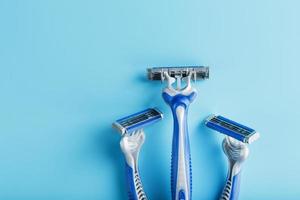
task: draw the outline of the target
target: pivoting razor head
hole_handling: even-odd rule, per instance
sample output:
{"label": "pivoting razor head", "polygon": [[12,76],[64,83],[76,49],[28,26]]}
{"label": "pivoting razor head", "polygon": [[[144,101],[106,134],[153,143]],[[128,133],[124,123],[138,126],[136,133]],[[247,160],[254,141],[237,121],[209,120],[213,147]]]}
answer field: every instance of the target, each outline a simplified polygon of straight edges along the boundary
{"label": "pivoting razor head", "polygon": [[244,143],[248,143],[249,144],[258,139],[259,137],[259,133],[255,131],[255,130],[226,118],[219,115],[218,116],[214,115],[211,116],[206,119],[206,126],[212,129],[224,134],[236,139]]}
{"label": "pivoting razor head", "polygon": [[168,73],[169,76],[176,78],[184,78],[190,75],[191,75],[191,78],[196,81],[197,80],[208,79],[209,77],[209,67],[199,66],[182,66],[178,67],[158,67],[148,68],[147,71],[148,79],[151,80],[159,80],[164,81],[166,77],[165,78],[165,73]]}
{"label": "pivoting razor head", "polygon": [[139,112],[120,119],[113,123],[113,128],[117,129],[122,135],[125,134],[130,134],[137,130],[141,129],[158,121],[162,119],[163,118],[163,114],[158,109],[154,108],[150,108]]}

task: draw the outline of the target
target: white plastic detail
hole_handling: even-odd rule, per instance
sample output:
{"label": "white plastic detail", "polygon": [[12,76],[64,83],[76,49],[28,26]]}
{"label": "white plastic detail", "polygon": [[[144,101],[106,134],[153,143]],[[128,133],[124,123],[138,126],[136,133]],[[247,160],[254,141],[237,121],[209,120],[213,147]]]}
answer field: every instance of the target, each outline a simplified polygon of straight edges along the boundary
{"label": "white plastic detail", "polygon": [[236,139],[229,136],[228,137],[227,135],[223,141],[223,150],[226,155],[228,158],[230,168],[232,176],[234,176],[240,172],[242,163],[246,160],[249,154],[249,150],[248,145]]}
{"label": "white plastic detail", "polygon": [[256,133],[249,138],[248,143],[250,144],[258,139],[259,139],[260,135],[257,131]]}
{"label": "white plastic detail", "polygon": [[189,194],[187,191],[189,190],[189,175],[185,173],[190,170],[187,168],[185,156],[185,146],[184,139],[186,132],[185,134],[184,127],[184,115],[185,110],[183,106],[178,106],[176,109],[176,113],[178,121],[179,140],[178,149],[178,163],[176,189],[176,200],[178,200],[178,194],[180,190],[186,191],[185,192],[185,196],[187,200],[190,199]]}
{"label": "white plastic detail", "polygon": [[121,149],[125,157],[127,164],[134,170],[138,169],[137,168],[138,162],[138,158],[141,147],[143,144],[145,140],[145,135],[143,131],[144,130],[140,130],[136,131],[130,135],[125,134],[122,138],[120,143]]}
{"label": "white plastic detail", "polygon": [[[164,92],[165,92],[171,96],[176,96],[174,95],[181,94],[187,96],[189,96],[192,92],[196,92],[196,90],[195,89],[191,87],[191,78],[190,74],[189,76],[185,78],[187,85],[182,89],[177,87],[175,90],[172,85],[172,84],[176,82],[176,79],[170,76],[169,75],[166,71],[165,74],[164,74],[167,80],[167,86],[164,90]],[[181,84],[182,83],[178,84],[181,85]]]}

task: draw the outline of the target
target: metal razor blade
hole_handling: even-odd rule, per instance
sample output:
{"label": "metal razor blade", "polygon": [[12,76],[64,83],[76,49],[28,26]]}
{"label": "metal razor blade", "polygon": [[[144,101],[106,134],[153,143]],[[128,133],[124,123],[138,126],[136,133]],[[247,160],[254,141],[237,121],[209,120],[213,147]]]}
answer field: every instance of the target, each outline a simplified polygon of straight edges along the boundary
{"label": "metal razor blade", "polygon": [[207,79],[209,78],[209,67],[201,66],[179,66],[177,67],[158,67],[148,68],[147,71],[147,75],[149,80],[159,80],[164,81],[166,78],[165,73],[167,73],[170,77],[177,78],[184,78],[190,76],[194,81],[198,80]]}

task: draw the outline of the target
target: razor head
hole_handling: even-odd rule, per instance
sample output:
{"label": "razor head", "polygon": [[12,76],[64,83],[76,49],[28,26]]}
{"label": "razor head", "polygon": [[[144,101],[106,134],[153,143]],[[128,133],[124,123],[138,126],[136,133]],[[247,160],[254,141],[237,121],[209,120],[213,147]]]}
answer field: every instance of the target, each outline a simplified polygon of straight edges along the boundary
{"label": "razor head", "polygon": [[244,143],[248,143],[249,144],[253,142],[259,138],[259,133],[252,129],[246,126],[240,124],[224,117],[219,115],[217,116],[213,115],[209,117],[208,117],[205,124],[208,127],[219,132],[229,136],[240,141]]}
{"label": "razor head", "polygon": [[149,108],[147,109],[136,113],[117,120],[112,124],[113,128],[117,129],[121,134],[122,135],[126,134],[130,134],[137,130],[139,130],[160,120],[163,118],[163,114],[158,109],[154,108]]}
{"label": "razor head", "polygon": [[179,67],[158,67],[148,68],[147,71],[147,75],[149,80],[159,80],[163,81],[165,78],[165,73],[168,73],[168,75],[174,78],[179,78],[177,77],[184,78],[190,75],[191,75],[191,77],[194,81],[199,80],[208,79],[209,77],[209,67],[199,66],[181,66]]}

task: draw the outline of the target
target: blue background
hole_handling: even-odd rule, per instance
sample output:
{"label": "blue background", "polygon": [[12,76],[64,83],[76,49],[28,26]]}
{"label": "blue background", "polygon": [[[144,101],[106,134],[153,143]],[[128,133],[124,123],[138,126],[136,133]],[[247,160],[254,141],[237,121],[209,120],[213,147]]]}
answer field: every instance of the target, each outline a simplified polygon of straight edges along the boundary
{"label": "blue background", "polygon": [[221,149],[223,136],[204,127],[203,120],[211,113],[219,113],[261,131],[261,139],[250,146],[250,155],[244,166],[240,199],[299,199],[300,161],[299,151],[300,93],[300,61],[299,56],[300,48],[299,1],[286,0],[216,1],[185,1],[181,0],[163,1],[159,0],[145,1],[131,0],[121,1],[63,1],[59,0],[37,1],[17,1],[1,0],[0,5],[0,199],[41,200],[53,199],[62,200],[127,199],[124,184],[124,162],[119,146],[120,137],[110,126],[114,120],[148,107],[157,106],[165,113],[165,119],[146,130],[147,139],[140,156],[140,168],[145,189],[151,199],[170,199],[170,164],[172,129],[172,117],[169,109],[160,96],[163,84],[147,81],[145,70],[150,66],[195,65],[209,65],[211,79],[193,84],[199,91],[198,99],[190,106],[189,121],[193,169],[193,199],[216,199],[222,189],[227,169],[227,162]]}

